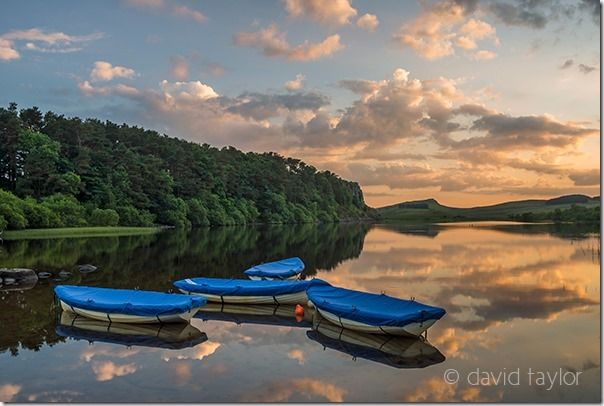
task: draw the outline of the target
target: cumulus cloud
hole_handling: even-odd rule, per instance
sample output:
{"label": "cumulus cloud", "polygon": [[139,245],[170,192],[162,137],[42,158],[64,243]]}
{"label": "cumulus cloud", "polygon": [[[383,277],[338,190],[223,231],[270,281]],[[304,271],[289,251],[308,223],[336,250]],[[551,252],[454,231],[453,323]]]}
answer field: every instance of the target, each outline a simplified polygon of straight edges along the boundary
{"label": "cumulus cloud", "polygon": [[427,160],[427,156],[421,153],[403,152],[388,147],[383,149],[375,148],[363,148],[354,155],[354,159],[363,160],[392,161],[406,161],[410,160],[419,161],[423,161]]}
{"label": "cumulus cloud", "polygon": [[78,42],[85,42],[99,39],[103,37],[103,33],[97,33],[80,36],[69,35],[62,32],[46,32],[37,28],[34,28],[26,30],[15,30],[1,35],[2,38],[11,41],[17,41],[19,40],[35,42],[40,42],[52,45],[66,44]]}
{"label": "cumulus cloud", "polygon": [[169,4],[162,0],[124,0],[124,4],[134,7],[160,12],[165,11],[174,16],[190,19],[198,23],[204,23],[208,18],[201,12],[186,6],[175,4]]}
{"label": "cumulus cloud", "polygon": [[288,358],[292,359],[297,361],[299,365],[304,365],[305,363],[305,356],[304,352],[300,349],[295,348],[295,349],[290,350],[287,355],[288,355]]}
{"label": "cumulus cloud", "polygon": [[469,147],[486,146],[493,149],[528,148],[536,148],[548,146],[559,147],[565,147],[576,144],[578,140],[585,136],[597,133],[598,129],[587,128],[568,122],[561,122],[548,115],[536,116],[522,116],[516,117],[504,114],[494,114],[483,116],[474,121],[471,127],[472,130],[486,131],[487,135],[470,138],[459,142],[457,146]]}
{"label": "cumulus cloud", "polygon": [[45,47],[39,46],[31,42],[25,43],[25,49],[35,51],[46,53],[68,53],[77,52],[83,49],[82,47]]}
{"label": "cumulus cloud", "polygon": [[318,0],[284,0],[285,8],[289,16],[294,18],[307,17],[320,23],[328,25],[341,25],[348,24],[353,17],[357,15],[357,10],[353,8],[348,0],[332,0],[328,1]]}
{"label": "cumulus cloud", "polygon": [[[327,110],[331,100],[322,93],[293,88],[288,92],[244,92],[236,96],[221,95],[209,84],[198,81],[162,81],[157,88],[139,89],[123,86],[96,86],[86,81],[79,84],[82,94],[109,97],[114,96],[125,97],[134,102],[147,124],[195,141],[234,146],[246,150],[265,151],[269,150],[300,157],[317,166],[329,169],[348,179],[359,181],[362,186],[386,187],[399,190],[414,190],[428,188],[444,192],[461,192],[527,194],[551,194],[565,186],[567,193],[577,187],[595,185],[596,173],[572,171],[570,164],[559,164],[557,158],[575,152],[581,140],[598,135],[598,130],[586,124],[561,120],[547,114],[517,116],[503,113],[477,102],[459,89],[457,79],[441,78],[417,80],[406,70],[399,68],[386,80],[341,80],[338,85],[357,94],[356,100],[346,107],[335,111]],[[519,169],[533,172],[527,176],[518,177]]]}
{"label": "cumulus cloud", "polygon": [[28,395],[27,399],[29,402],[46,403],[73,403],[82,398],[83,394],[82,392],[67,390],[52,390]]}
{"label": "cumulus cloud", "polygon": [[302,396],[308,400],[321,399],[325,399],[330,402],[342,402],[347,391],[335,385],[318,379],[310,378],[297,378],[284,381],[278,381],[266,387],[248,393],[242,400],[246,402],[257,402],[264,403],[283,402],[287,401],[295,394]]}
{"label": "cumulus cloud", "polygon": [[491,51],[485,50],[481,50],[473,54],[473,58],[477,60],[488,60],[496,58],[497,54]]}
{"label": "cumulus cloud", "polygon": [[579,4],[580,9],[586,12],[591,16],[592,20],[596,25],[600,25],[601,5],[600,0],[581,0],[580,5]]}
{"label": "cumulus cloud", "polygon": [[373,93],[378,89],[380,85],[378,82],[369,80],[340,80],[338,83],[340,87],[347,89],[356,94],[365,96]]}
{"label": "cumulus cloud", "polygon": [[236,45],[240,46],[257,48],[261,50],[264,55],[270,57],[282,57],[290,60],[301,61],[309,61],[332,55],[344,47],[340,42],[340,36],[336,34],[326,37],[323,41],[316,43],[311,43],[307,41],[294,47],[290,46],[285,37],[284,33],[279,32],[277,26],[273,24],[268,27],[255,32],[242,32],[234,34],[234,41]]}
{"label": "cumulus cloud", "polygon": [[403,395],[400,401],[407,402],[449,402],[453,401],[462,402],[495,402],[500,401],[503,397],[503,391],[496,391],[494,395],[486,395],[482,393],[482,389],[477,387],[462,387],[461,385],[451,384],[439,378],[431,378],[420,383],[417,388]]}
{"label": "cumulus cloud", "polygon": [[448,168],[441,170],[433,168],[428,165],[408,165],[397,163],[387,163],[373,166],[360,163],[352,163],[347,166],[350,174],[364,185],[369,186],[385,185],[392,189],[410,189],[433,188],[446,192],[497,190],[503,187],[511,187],[523,185],[520,181],[488,173],[470,172],[463,168]]}
{"label": "cumulus cloud", "polygon": [[571,59],[567,59],[560,67],[560,69],[567,69],[573,66],[574,65],[574,61]]}
{"label": "cumulus cloud", "polygon": [[[597,67],[587,65],[583,63],[581,63],[576,65],[578,70],[582,73],[584,74],[588,74],[598,69],[597,68]],[[570,68],[574,66],[576,62],[572,59],[567,59],[560,67],[560,69],[565,70]]]}
{"label": "cumulus cloud", "polygon": [[173,133],[187,138],[219,145],[234,145],[241,149],[266,150],[282,150],[293,141],[284,134],[278,122],[272,123],[271,119],[281,120],[288,117],[298,117],[316,114],[320,108],[329,104],[329,98],[316,92],[294,92],[285,94],[246,92],[235,97],[221,96],[209,85],[199,81],[181,82],[172,82],[164,80],[159,83],[159,88],[138,89],[121,86],[94,86],[87,82],[79,83],[80,90],[84,95],[109,97],[118,96],[131,100],[150,125],[169,129]]}
{"label": "cumulus cloud", "polygon": [[367,13],[362,16],[357,20],[356,25],[361,28],[369,32],[374,32],[379,24],[379,21],[376,15],[371,14]]}
{"label": "cumulus cloud", "polygon": [[2,384],[4,385],[0,385],[0,402],[11,402],[14,398],[21,390],[22,386],[21,385],[13,384]]}
{"label": "cumulus cloud", "polygon": [[96,86],[92,85],[89,81],[85,81],[78,83],[78,87],[83,94],[87,96],[100,95],[107,95],[114,94],[126,97],[135,96],[141,93],[137,88],[130,86],[122,84],[118,84],[113,86]]}
{"label": "cumulus cloud", "polygon": [[92,368],[96,376],[96,381],[106,381],[111,380],[115,377],[118,377],[127,375],[132,374],[137,371],[136,365],[132,363],[129,364],[119,365],[116,364],[111,361],[104,361],[100,362],[93,362]]}
{"label": "cumulus cloud", "polygon": [[133,69],[120,66],[114,66],[110,63],[105,61],[96,61],[90,73],[90,79],[93,81],[110,81],[116,78],[133,78],[136,73]]}
{"label": "cumulus cloud", "polygon": [[461,26],[459,30],[460,35],[457,37],[456,42],[457,46],[467,50],[477,48],[477,41],[485,38],[492,37],[496,38],[496,29],[487,23],[473,18],[470,19]]}
{"label": "cumulus cloud", "polygon": [[329,99],[325,96],[321,94],[312,92],[308,93],[282,94],[266,94],[254,92],[248,92],[241,95],[236,98],[228,99],[223,99],[223,104],[228,104],[227,111],[238,114],[243,117],[250,118],[257,120],[265,120],[271,117],[278,116],[288,111],[295,111],[304,110],[315,111],[324,106],[329,105]]}
{"label": "cumulus cloud", "polygon": [[545,27],[548,20],[545,13],[539,6],[541,2],[534,2],[535,4],[525,1],[520,1],[512,3],[508,2],[497,1],[495,2],[489,2],[488,5],[489,11],[494,15],[502,22],[507,25],[514,26],[522,26],[530,28],[539,29]]}
{"label": "cumulus cloud", "polygon": [[585,64],[580,64],[579,63],[578,68],[581,73],[588,74],[596,70],[598,68],[591,66],[589,66]]}
{"label": "cumulus cloud", "polygon": [[590,169],[588,170],[572,170],[570,174],[569,173],[569,178],[573,181],[575,186],[592,186],[600,184],[600,169]]}
{"label": "cumulus cloud", "polygon": [[221,343],[216,342],[212,341],[206,341],[192,348],[182,351],[175,353],[171,351],[165,351],[161,358],[165,361],[169,361],[173,359],[180,360],[186,360],[186,359],[199,361],[212,355],[221,347]]}
{"label": "cumulus cloud", "polygon": [[473,18],[468,19],[467,4],[450,0],[442,0],[431,5],[425,4],[419,15],[413,20],[403,25],[398,32],[393,35],[393,39],[402,46],[412,49],[419,55],[427,59],[433,60],[454,54],[456,47],[465,50],[471,50],[477,48],[477,41],[489,38],[496,44],[500,43],[495,30],[489,23]]}
{"label": "cumulus cloud", "polygon": [[20,58],[20,54],[17,50],[13,48],[13,44],[11,41],[4,39],[0,37],[0,60],[4,61],[8,61]]}
{"label": "cumulus cloud", "polygon": [[5,61],[15,60],[20,58],[20,54],[18,50],[18,42],[26,42],[23,48],[30,51],[34,51],[54,53],[66,53],[79,51],[83,47],[74,47],[73,44],[90,42],[101,38],[105,35],[102,33],[96,33],[79,36],[66,34],[62,32],[48,32],[35,27],[27,30],[15,30],[0,35],[0,60]]}
{"label": "cumulus cloud", "polygon": [[437,127],[442,124],[447,125],[452,103],[461,96],[453,81],[445,78],[421,81],[417,79],[409,79],[409,72],[400,68],[395,70],[390,80],[374,81],[341,81],[340,85],[361,94],[361,98],[356,101],[339,115],[334,117],[319,114],[305,124],[288,122],[285,130],[298,133],[304,145],[321,145],[325,146],[352,145],[363,143],[378,145],[389,145],[399,140],[424,138],[428,136],[426,126]]}
{"label": "cumulus cloud", "polygon": [[209,86],[199,81],[179,82],[169,82],[163,79],[160,83],[160,87],[168,104],[183,102],[188,103],[194,101],[204,101],[213,98],[218,97],[218,95],[211,86]]}
{"label": "cumulus cloud", "polygon": [[171,13],[176,16],[184,17],[189,18],[199,23],[203,23],[208,19],[202,12],[195,10],[185,6],[177,5],[172,8]]}
{"label": "cumulus cloud", "polygon": [[600,4],[599,0],[584,0],[572,2],[561,0],[509,0],[507,1],[497,1],[483,2],[482,11],[493,16],[502,23],[511,26],[521,27],[533,29],[543,29],[551,21],[558,21],[562,20],[565,24],[572,23],[583,24],[583,16],[587,16],[598,26],[600,22]]}
{"label": "cumulus cloud", "polygon": [[301,74],[297,74],[295,79],[285,82],[284,86],[287,90],[292,91],[294,91],[302,89],[304,85],[305,76]]}
{"label": "cumulus cloud", "polygon": [[183,80],[187,79],[189,71],[189,65],[187,59],[184,57],[179,55],[171,58],[171,68],[170,72],[173,77],[178,80]]}

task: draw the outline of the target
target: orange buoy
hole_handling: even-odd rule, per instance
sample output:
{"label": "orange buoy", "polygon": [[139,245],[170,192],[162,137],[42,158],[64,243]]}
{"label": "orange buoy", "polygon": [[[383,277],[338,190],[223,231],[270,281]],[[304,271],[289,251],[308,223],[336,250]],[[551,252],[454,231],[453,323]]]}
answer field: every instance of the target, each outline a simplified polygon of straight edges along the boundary
{"label": "orange buoy", "polygon": [[304,318],[304,308],[299,304],[298,303],[295,307],[295,313],[296,321],[301,322]]}

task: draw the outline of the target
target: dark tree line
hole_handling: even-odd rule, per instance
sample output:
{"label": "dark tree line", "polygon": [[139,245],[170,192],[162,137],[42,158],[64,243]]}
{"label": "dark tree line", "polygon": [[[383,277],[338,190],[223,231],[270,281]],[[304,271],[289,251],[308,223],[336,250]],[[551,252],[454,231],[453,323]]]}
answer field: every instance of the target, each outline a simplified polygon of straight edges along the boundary
{"label": "dark tree line", "polygon": [[275,153],[245,153],[232,147],[218,148],[186,141],[134,126],[91,119],[69,118],[50,111],[45,113],[34,107],[18,110],[16,104],[12,103],[6,108],[0,108],[0,222],[0,229],[97,225],[121,225],[142,226],[155,224],[170,225],[178,227],[228,225],[252,223],[295,223],[328,222],[364,218],[370,213],[358,184],[344,180],[329,171],[319,171],[297,159],[283,157]]}
{"label": "dark tree line", "polygon": [[543,221],[549,220],[558,223],[599,224],[601,215],[600,206],[587,207],[576,204],[572,204],[570,208],[564,209],[557,208],[554,211],[538,213],[528,212],[509,216],[513,220],[526,222]]}

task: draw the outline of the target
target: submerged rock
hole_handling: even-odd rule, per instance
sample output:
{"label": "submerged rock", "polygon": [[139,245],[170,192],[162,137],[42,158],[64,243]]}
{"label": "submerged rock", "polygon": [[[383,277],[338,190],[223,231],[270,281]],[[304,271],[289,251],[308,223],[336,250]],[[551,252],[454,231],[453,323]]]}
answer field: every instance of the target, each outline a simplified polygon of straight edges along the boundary
{"label": "submerged rock", "polygon": [[16,290],[14,289],[25,290],[30,289],[34,287],[38,280],[38,276],[34,270],[22,268],[0,268],[0,278],[4,286],[2,290],[8,290],[10,285],[10,290]]}
{"label": "submerged rock", "polygon": [[21,268],[0,268],[0,277],[6,281],[8,279],[13,279],[18,282],[29,281],[37,281],[38,277],[35,271],[31,269]]}
{"label": "submerged rock", "polygon": [[52,276],[52,274],[48,272],[40,272],[36,275],[38,275],[38,279],[39,278],[45,279],[48,278]]}
{"label": "submerged rock", "polygon": [[59,276],[62,278],[66,278],[72,275],[72,273],[68,271],[64,270],[62,270],[59,272]]}
{"label": "submerged rock", "polygon": [[96,271],[98,268],[95,266],[91,264],[85,264],[83,265],[79,265],[78,268],[81,273],[90,273]]}

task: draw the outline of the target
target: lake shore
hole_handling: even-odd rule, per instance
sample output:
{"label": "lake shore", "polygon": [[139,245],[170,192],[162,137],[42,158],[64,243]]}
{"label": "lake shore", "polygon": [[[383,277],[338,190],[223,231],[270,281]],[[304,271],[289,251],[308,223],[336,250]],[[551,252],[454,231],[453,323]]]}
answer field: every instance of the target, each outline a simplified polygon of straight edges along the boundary
{"label": "lake shore", "polygon": [[0,236],[4,240],[33,239],[64,238],[119,236],[150,234],[156,233],[163,229],[162,227],[111,227],[106,226],[102,227],[80,227],[58,228],[32,229],[14,230],[4,231]]}

